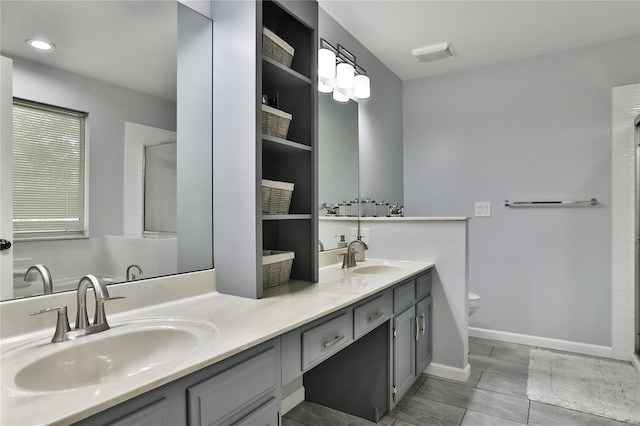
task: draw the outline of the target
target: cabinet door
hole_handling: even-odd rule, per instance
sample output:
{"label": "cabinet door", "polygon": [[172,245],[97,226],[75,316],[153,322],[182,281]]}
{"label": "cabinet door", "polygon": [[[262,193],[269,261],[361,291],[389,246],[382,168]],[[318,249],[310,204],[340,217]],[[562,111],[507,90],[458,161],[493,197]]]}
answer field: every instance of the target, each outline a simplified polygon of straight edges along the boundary
{"label": "cabinet door", "polygon": [[238,422],[233,425],[236,426],[279,426],[279,419],[278,404],[276,399],[272,397],[272,399]]}
{"label": "cabinet door", "polygon": [[394,332],[393,349],[393,385],[395,389],[395,393],[393,397],[393,404],[397,403],[409,389],[415,380],[416,365],[415,358],[415,349],[416,345],[415,332],[415,307],[413,306],[394,318],[393,323]]}
{"label": "cabinet door", "polygon": [[431,331],[432,309],[432,297],[430,295],[416,304],[416,311],[418,331],[418,337],[416,351],[416,376],[419,376],[430,363],[432,356],[432,335]]}

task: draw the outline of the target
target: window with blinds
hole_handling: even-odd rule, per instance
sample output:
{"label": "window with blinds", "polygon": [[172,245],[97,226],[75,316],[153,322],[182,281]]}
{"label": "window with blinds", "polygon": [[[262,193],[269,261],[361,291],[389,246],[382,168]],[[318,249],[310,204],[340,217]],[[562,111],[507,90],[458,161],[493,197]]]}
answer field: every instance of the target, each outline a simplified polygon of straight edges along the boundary
{"label": "window with blinds", "polygon": [[15,240],[45,238],[76,237],[85,236],[85,125],[88,114],[14,98],[13,109],[13,220],[14,236]]}

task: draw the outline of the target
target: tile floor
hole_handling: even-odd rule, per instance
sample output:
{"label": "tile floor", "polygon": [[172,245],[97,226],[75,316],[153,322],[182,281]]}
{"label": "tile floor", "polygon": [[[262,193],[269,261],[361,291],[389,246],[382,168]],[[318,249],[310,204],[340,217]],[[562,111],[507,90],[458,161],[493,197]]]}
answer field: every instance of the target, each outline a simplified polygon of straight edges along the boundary
{"label": "tile floor", "polygon": [[[609,419],[559,407],[531,401],[527,398],[527,386],[529,354],[532,347],[470,337],[469,351],[469,361],[472,370],[469,380],[465,383],[450,381],[426,375],[422,375],[395,409],[382,418],[378,425],[385,426],[424,426],[428,425],[493,426],[538,425],[622,426],[627,424]],[[375,423],[309,402],[304,402],[283,416],[283,426],[354,426],[375,425]]]}

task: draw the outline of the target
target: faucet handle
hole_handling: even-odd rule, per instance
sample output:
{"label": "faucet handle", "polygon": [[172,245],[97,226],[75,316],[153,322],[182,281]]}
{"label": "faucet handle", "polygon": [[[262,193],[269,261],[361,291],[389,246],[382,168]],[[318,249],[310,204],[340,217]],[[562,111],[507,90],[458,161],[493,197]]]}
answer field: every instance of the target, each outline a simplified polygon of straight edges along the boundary
{"label": "faucet handle", "polygon": [[61,342],[67,340],[66,333],[70,331],[70,326],[68,320],[67,310],[67,306],[63,306],[61,307],[55,307],[42,309],[31,313],[30,316],[38,315],[43,313],[57,311],[58,315],[54,335],[51,341],[52,343],[56,343]]}
{"label": "faucet handle", "polygon": [[29,314],[31,316],[33,316],[48,312],[57,311],[59,312],[59,314],[63,312],[66,313],[67,311],[67,306],[63,306],[61,307],[53,307],[41,309],[36,311]]}

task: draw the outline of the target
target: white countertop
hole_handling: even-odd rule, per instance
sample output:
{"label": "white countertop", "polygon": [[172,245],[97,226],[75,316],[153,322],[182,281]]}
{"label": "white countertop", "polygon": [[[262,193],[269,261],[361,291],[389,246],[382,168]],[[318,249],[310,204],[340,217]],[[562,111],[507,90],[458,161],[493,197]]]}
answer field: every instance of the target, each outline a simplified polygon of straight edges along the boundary
{"label": "white countertop", "polygon": [[[50,345],[52,329],[0,341],[2,355],[2,400],[0,420],[3,425],[66,424],[78,421],[219,361],[343,308],[400,282],[405,278],[433,267],[433,263],[374,260],[368,260],[358,265],[388,264],[400,267],[396,272],[380,275],[361,275],[349,270],[343,270],[337,265],[321,268],[319,284],[295,282],[269,290],[266,298],[255,300],[221,294],[216,292],[112,315],[108,319],[114,330],[131,319],[155,317],[186,317],[205,321],[213,325],[216,330],[206,351],[198,351],[188,358],[164,368],[153,369],[138,375],[62,392],[26,392],[15,388],[9,377],[21,366],[42,356],[41,344]],[[8,351],[21,351],[20,361],[5,361]],[[99,334],[54,345],[72,345],[87,339],[99,339]]]}
{"label": "white countertop", "polygon": [[434,217],[414,217],[410,216],[394,217],[370,217],[332,216],[319,216],[319,221],[353,221],[376,222],[378,221],[383,222],[446,222],[453,221],[451,222],[467,221],[471,219],[470,217],[456,216]]}

